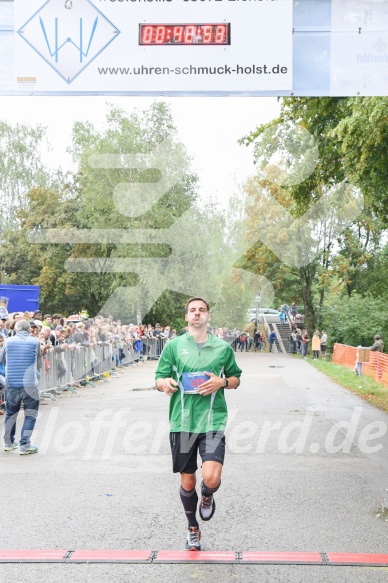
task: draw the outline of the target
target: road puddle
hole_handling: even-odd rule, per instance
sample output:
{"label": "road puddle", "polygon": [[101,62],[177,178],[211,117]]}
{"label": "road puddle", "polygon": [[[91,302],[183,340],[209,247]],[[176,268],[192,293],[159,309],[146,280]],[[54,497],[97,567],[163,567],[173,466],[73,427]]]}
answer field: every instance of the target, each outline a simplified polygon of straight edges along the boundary
{"label": "road puddle", "polygon": [[376,515],[376,517],[386,522],[388,522],[388,508],[381,506]]}

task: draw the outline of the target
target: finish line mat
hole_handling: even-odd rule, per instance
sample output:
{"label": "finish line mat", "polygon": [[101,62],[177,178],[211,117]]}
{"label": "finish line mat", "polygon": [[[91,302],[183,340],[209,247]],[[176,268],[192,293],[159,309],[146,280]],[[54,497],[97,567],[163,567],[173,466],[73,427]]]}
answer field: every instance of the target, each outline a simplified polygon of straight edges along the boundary
{"label": "finish line mat", "polygon": [[246,551],[188,551],[164,550],[160,551],[138,550],[63,550],[0,550],[0,563],[64,563],[68,564],[83,563],[131,563],[154,564],[188,564],[192,563],[223,564],[255,564],[292,565],[355,566],[388,567],[388,554],[356,553],[292,552]]}

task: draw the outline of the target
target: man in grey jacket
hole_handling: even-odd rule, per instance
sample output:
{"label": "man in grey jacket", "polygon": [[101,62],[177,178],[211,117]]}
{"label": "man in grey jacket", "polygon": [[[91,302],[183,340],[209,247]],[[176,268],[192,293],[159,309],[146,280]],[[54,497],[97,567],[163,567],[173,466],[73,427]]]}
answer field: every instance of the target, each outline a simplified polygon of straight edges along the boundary
{"label": "man in grey jacket", "polygon": [[[3,350],[0,355],[0,362],[5,363],[6,391],[6,411],[4,440],[5,444],[4,451],[12,451],[19,446],[21,455],[33,454],[38,452],[38,448],[30,444],[30,440],[35,424],[38,412],[39,404],[38,379],[38,363],[41,357],[40,342],[37,338],[29,335],[30,325],[27,320],[18,320],[15,325],[15,335],[6,339]],[[21,432],[21,437],[19,445],[15,440],[15,433],[17,417],[23,402],[24,409],[24,421]]]}

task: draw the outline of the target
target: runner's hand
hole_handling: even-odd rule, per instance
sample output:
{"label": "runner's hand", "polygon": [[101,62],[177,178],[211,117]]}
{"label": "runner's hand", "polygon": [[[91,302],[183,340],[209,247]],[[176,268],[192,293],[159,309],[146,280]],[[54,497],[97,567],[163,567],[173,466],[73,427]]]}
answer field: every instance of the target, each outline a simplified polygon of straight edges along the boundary
{"label": "runner's hand", "polygon": [[198,393],[204,396],[210,395],[212,393],[216,391],[224,386],[224,379],[218,376],[211,372],[205,371],[206,375],[210,376],[210,379],[204,383],[200,384],[198,388]]}
{"label": "runner's hand", "polygon": [[162,391],[168,395],[170,396],[175,392],[177,391],[178,383],[172,378],[164,378],[166,379],[161,379],[158,383],[159,387],[158,387],[160,391]]}

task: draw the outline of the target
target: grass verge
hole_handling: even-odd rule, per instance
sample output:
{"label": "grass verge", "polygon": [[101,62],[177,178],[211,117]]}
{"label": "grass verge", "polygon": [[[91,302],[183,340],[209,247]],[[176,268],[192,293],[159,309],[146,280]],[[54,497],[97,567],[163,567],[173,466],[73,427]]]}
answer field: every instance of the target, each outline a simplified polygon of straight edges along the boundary
{"label": "grass verge", "polygon": [[329,361],[315,360],[307,359],[310,364],[325,374],[333,381],[357,394],[363,399],[374,405],[383,411],[388,412],[388,388],[382,384],[377,382],[371,378],[364,376],[360,377],[356,375],[354,371],[341,365],[335,364]]}

